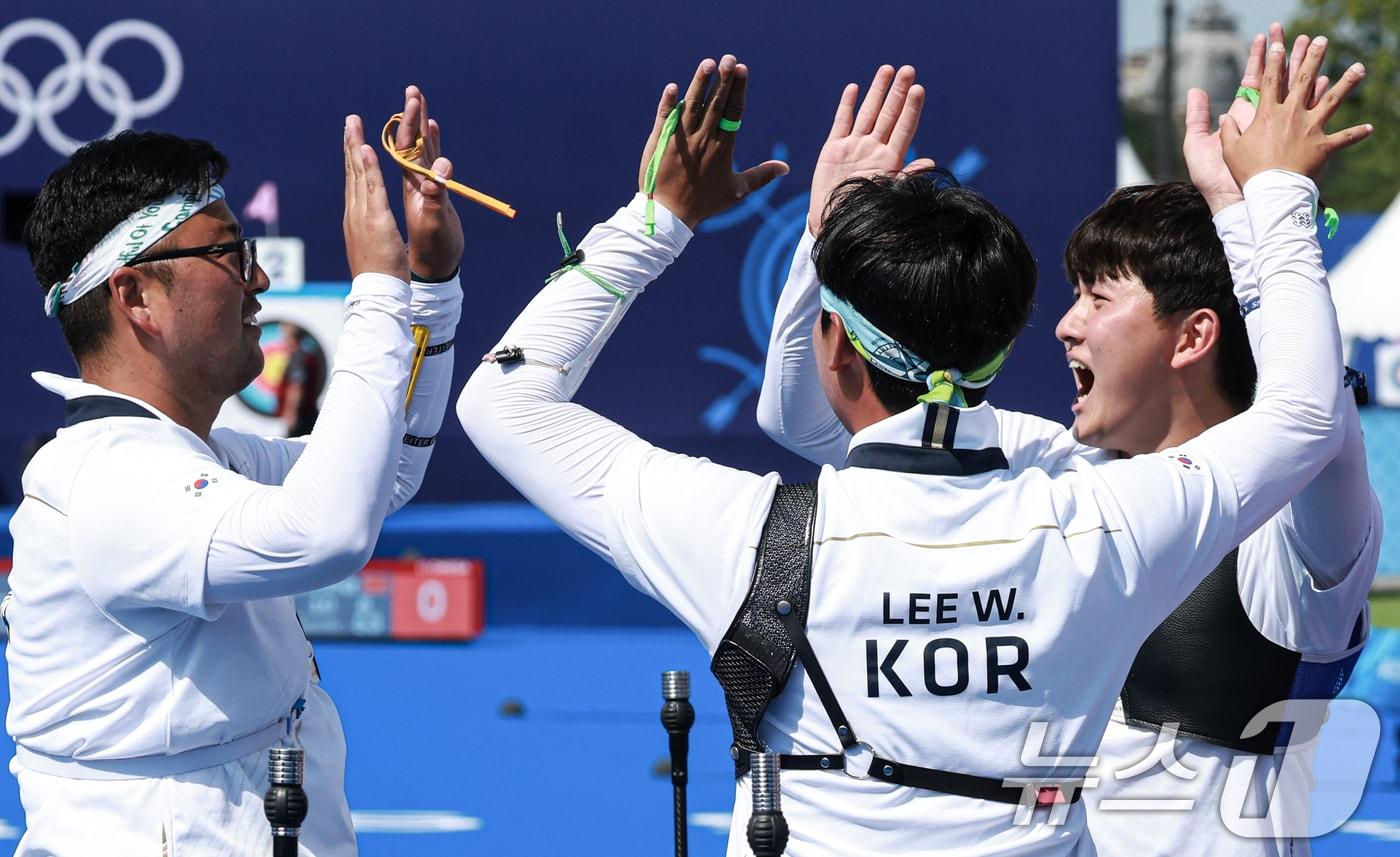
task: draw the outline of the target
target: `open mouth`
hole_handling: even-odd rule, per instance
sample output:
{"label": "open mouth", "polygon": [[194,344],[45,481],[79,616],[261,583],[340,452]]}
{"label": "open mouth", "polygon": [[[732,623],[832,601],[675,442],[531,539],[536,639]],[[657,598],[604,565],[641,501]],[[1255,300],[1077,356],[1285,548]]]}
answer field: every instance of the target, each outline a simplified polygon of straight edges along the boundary
{"label": "open mouth", "polygon": [[1076,396],[1075,407],[1081,404],[1091,391],[1094,384],[1094,374],[1086,365],[1077,360],[1071,359],[1069,364],[1074,376],[1076,387]]}
{"label": "open mouth", "polygon": [[257,317],[257,314],[262,307],[256,305],[253,309],[245,314],[242,319],[242,323],[246,326],[250,326],[256,328],[260,327]]}

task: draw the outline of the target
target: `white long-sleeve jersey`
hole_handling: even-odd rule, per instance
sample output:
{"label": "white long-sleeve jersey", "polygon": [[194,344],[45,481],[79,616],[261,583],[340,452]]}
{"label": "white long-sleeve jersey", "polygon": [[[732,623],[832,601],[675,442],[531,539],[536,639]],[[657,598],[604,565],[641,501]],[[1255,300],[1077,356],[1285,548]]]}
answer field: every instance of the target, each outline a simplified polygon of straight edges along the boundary
{"label": "white long-sleeve jersey", "polygon": [[[1358,615],[1364,640],[1366,596],[1375,573],[1382,530],[1379,504],[1369,484],[1359,421],[1349,398],[1342,403],[1343,443],[1341,450],[1291,503],[1241,544],[1236,562],[1240,603],[1254,625],[1270,641],[1300,653],[1305,661],[1332,662],[1354,649]],[[1199,851],[1244,857],[1307,853],[1308,841],[1291,836],[1243,837],[1227,827],[1221,813],[1263,818],[1280,776],[1282,756],[1260,758],[1182,735],[1169,744],[1182,765],[1140,763],[1161,754],[1159,730],[1128,724],[1121,707],[1116,705],[1098,754],[1097,785],[1084,795],[1095,843],[1107,854],[1176,854]],[[775,441],[819,464],[840,462],[850,438],[820,391],[811,346],[811,330],[819,310],[819,283],[812,260],[813,236],[807,231],[798,246],[777,305],[758,408],[758,423]],[[1239,202],[1214,218],[1241,306],[1257,308],[1259,294],[1253,231],[1247,206]],[[1028,447],[1025,462],[1047,468],[1057,467],[1060,455],[1077,451],[1069,430],[1046,420],[1044,443]],[[1261,788],[1251,790],[1242,805],[1226,804],[1226,779],[1248,757]],[[1291,799],[1272,812],[1292,823],[1308,808]],[[1251,311],[1244,316],[1254,351],[1260,348],[1259,315]],[[1312,763],[1308,748],[1291,749],[1291,765],[1306,767]],[[1106,461],[1112,454],[1078,445],[1078,453]]]}
{"label": "white long-sleeve jersey", "polygon": [[[1141,764],[1162,754],[1162,732],[1128,723],[1120,705],[1108,725],[1099,751],[1098,786],[1085,797],[1091,832],[1101,853],[1147,855],[1199,852],[1226,857],[1303,857],[1310,852],[1309,840],[1296,832],[1306,830],[1315,741],[1289,747],[1287,753],[1260,757],[1182,735],[1165,744],[1180,763]],[[1236,562],[1239,601],[1254,628],[1273,643],[1301,654],[1303,662],[1329,663],[1353,652],[1367,633],[1367,597],[1377,566],[1383,526],[1379,502],[1370,486],[1358,413],[1350,396],[1341,403],[1342,449],[1291,503],[1240,544]],[[1243,307],[1254,306],[1259,294],[1253,232],[1246,204],[1239,203],[1215,215],[1216,227],[1230,265],[1235,292]],[[1244,316],[1253,349],[1259,350],[1262,331],[1256,311]],[[1268,819],[1274,836],[1240,835],[1255,825],[1235,819]],[[1226,785],[1233,773],[1239,782],[1252,781],[1258,786],[1237,797]]]}
{"label": "white long-sleeve jersey", "polygon": [[22,751],[57,764],[165,757],[230,744],[282,719],[308,684],[307,646],[290,596],[340,580],[364,566],[385,516],[415,493],[432,449],[402,443],[410,423],[418,436],[435,434],[446,406],[452,358],[443,355],[426,360],[411,413],[405,420],[404,397],[413,350],[410,321],[428,324],[432,342],[450,339],[460,312],[460,283],[413,286],[382,274],[357,276],[348,298],[340,348],[319,419],[310,437],[292,440],[263,439],[217,428],[207,443],[146,403],[79,381],[41,373],[35,379],[71,402],[96,395],[129,402],[135,415],[93,419],[65,428],[36,454],[23,475],[24,499],[10,523],[15,546],[8,608],[10,701],[7,728]]}
{"label": "white long-sleeve jersey", "polygon": [[[1252,409],[1169,452],[1097,464],[1073,455],[1051,470],[1025,465],[1013,450],[1004,469],[929,473],[922,405],[867,427],[850,439],[851,451],[879,443],[898,447],[900,465],[823,467],[819,483],[808,636],[856,732],[882,756],[909,764],[995,777],[1057,778],[1081,775],[1100,737],[1132,657],[1144,637],[1232,547],[1274,514],[1337,453],[1340,345],[1314,236],[1291,226],[1291,212],[1310,206],[1316,189],[1303,177],[1269,171],[1250,182],[1264,301],[1260,392]],[[589,268],[625,293],[620,300],[577,272],[566,274],[540,292],[500,341],[523,350],[524,362],[480,366],[459,398],[457,415],[487,460],[569,533],[617,566],[636,587],[667,605],[713,652],[748,589],[760,532],[777,480],[659,449],[569,399],[608,333],[645,285],[675,259],[691,233],[658,205],[656,233],[643,235],[640,196],[581,243]],[[1014,823],[1014,807],[818,771],[784,773],[784,809],[793,832],[787,853],[1034,854],[1090,852],[1081,803],[1072,805],[1063,825]],[[764,720],[759,737],[777,752],[830,753],[838,746],[825,712],[798,667]],[[993,448],[1004,442],[994,407],[961,410],[950,444],[955,449]],[[747,782],[740,781],[729,853],[742,854]],[[1022,752],[1027,730],[1037,721],[1046,725],[1036,750],[1048,764]]]}

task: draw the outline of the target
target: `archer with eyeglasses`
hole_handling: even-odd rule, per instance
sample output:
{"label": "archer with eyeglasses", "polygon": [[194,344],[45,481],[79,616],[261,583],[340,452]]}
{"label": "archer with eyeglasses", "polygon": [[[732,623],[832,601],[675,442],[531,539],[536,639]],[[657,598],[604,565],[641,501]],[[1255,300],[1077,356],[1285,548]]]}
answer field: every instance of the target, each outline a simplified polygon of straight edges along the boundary
{"label": "archer with eyeglasses", "polygon": [[256,238],[241,238],[235,241],[219,243],[196,247],[175,249],[151,253],[144,253],[126,262],[127,266],[191,257],[217,256],[237,252],[240,276],[243,283],[252,283],[257,263]]}
{"label": "archer with eyeglasses", "polygon": [[[297,618],[292,596],[337,582],[364,567],[385,517],[415,494],[450,393],[452,340],[463,300],[457,272],[463,244],[460,224],[444,197],[406,179],[407,248],[388,205],[388,190],[358,116],[344,127],[344,237],[352,282],[334,366],[315,428],[305,437],[272,440],[212,426],[220,407],[263,369],[258,297],[270,285],[219,186],[228,162],[210,143],[153,132],[128,132],[84,146],[44,184],[24,232],[48,315],[56,320],[79,368],[79,379],[38,372],[35,380],[64,399],[68,424],[30,461],[23,478],[25,499],[13,517],[14,557],[4,614],[9,626],[10,720],[18,758],[13,766],[28,815],[16,854],[267,854],[288,843],[304,857],[354,854],[356,842],[344,791],[345,738]],[[263,806],[271,774],[287,775],[268,761],[304,750],[304,771],[297,769],[310,814],[270,830]],[[421,92],[406,92],[405,123],[432,134]],[[426,331],[416,396],[405,403],[418,342],[410,325]]]}

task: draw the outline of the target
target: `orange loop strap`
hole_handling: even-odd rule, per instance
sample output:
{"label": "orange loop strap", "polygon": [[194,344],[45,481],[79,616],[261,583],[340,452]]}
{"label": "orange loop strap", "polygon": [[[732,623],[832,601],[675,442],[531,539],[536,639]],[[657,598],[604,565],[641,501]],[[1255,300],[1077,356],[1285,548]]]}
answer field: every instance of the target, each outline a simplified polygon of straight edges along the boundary
{"label": "orange loop strap", "polygon": [[393,129],[402,121],[402,113],[395,113],[385,124],[381,138],[383,147],[396,162],[404,169],[426,177],[455,193],[509,218],[514,218],[516,210],[508,204],[456,181],[448,179],[415,162],[423,153],[423,138],[417,135],[414,145],[407,149],[400,150],[395,147]]}

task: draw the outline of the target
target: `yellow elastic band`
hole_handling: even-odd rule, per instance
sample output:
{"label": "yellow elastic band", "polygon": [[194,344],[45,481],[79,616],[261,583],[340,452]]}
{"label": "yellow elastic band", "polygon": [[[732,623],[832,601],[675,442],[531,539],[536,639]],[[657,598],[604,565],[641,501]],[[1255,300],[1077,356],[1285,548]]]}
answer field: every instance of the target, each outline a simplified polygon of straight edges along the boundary
{"label": "yellow elastic band", "polygon": [[406,414],[413,397],[416,385],[429,341],[429,331],[427,326],[415,324],[410,327],[415,343],[415,349],[404,405]]}
{"label": "yellow elastic band", "polygon": [[426,177],[455,193],[509,218],[514,218],[516,210],[505,202],[480,192],[457,181],[448,179],[415,162],[422,154],[423,137],[417,135],[414,145],[408,149],[400,150],[395,148],[392,130],[402,119],[402,113],[397,113],[390,117],[384,126],[381,139],[383,147],[402,168]]}

